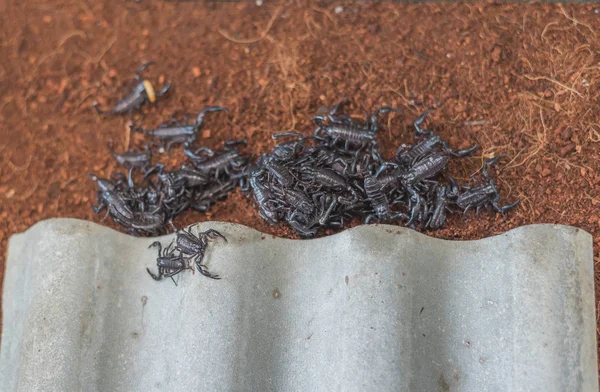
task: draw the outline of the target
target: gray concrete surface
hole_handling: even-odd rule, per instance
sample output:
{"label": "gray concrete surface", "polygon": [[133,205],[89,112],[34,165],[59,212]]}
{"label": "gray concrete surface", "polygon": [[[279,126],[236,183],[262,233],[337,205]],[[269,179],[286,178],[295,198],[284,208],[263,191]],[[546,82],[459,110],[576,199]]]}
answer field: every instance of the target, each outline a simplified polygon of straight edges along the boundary
{"label": "gray concrete surface", "polygon": [[215,228],[227,236],[229,243],[216,242],[206,256],[210,270],[224,277],[219,282],[189,273],[181,273],[177,288],[170,280],[155,282],[145,273],[146,266],[154,268],[155,250],[146,248],[156,239],[133,238],[89,222],[67,219],[56,219],[38,223],[27,232],[11,237],[4,288],[2,346],[0,357],[0,389],[4,391],[522,391],[598,391],[594,305],[592,239],[586,232],[570,227],[546,225],[526,226],[486,240],[462,242],[438,240],[395,226],[361,226],[330,237],[308,241],[280,240],[239,225],[223,223],[202,223],[200,229]]}

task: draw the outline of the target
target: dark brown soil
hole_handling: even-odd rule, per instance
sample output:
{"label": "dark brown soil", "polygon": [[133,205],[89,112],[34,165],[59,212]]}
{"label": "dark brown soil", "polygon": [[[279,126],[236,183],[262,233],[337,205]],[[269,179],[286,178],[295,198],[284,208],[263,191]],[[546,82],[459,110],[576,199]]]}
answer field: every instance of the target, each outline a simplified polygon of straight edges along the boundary
{"label": "dark brown soil", "polygon": [[[449,217],[446,229],[429,234],[442,238],[477,239],[531,223],[557,223],[578,226],[594,235],[594,260],[600,261],[600,197],[599,114],[600,76],[600,5],[430,4],[342,4],[343,12],[335,13],[336,4],[268,4],[260,7],[252,3],[217,4],[134,1],[108,3],[87,1],[12,1],[0,3],[0,250],[2,271],[8,237],[40,220],[55,217],[73,217],[100,222],[102,217],[94,214],[88,205],[94,196],[93,183],[85,176],[90,172],[107,175],[118,167],[104,146],[112,138],[118,150],[139,145],[144,138],[126,134],[126,117],[100,118],[90,107],[94,98],[106,105],[131,78],[133,70],[147,59],[158,61],[147,73],[156,86],[169,79],[177,87],[168,99],[147,110],[143,124],[150,128],[175,112],[194,112],[207,105],[218,104],[230,109],[229,115],[209,115],[201,141],[212,148],[227,138],[247,136],[254,153],[271,148],[271,132],[293,130],[307,133],[313,131],[312,116],[320,107],[349,96],[354,104],[347,109],[361,116],[365,111],[387,104],[403,108],[404,114],[390,116],[380,135],[388,153],[401,141],[411,140],[411,122],[428,107],[436,107],[431,124],[455,147],[467,147],[476,142],[484,147],[478,156],[456,163],[454,169],[465,181],[489,156],[506,155],[499,177],[505,202],[520,198],[523,204],[505,219],[489,213],[479,218]],[[193,213],[176,222],[181,225],[207,219],[238,222],[275,235],[290,236],[285,228],[272,228],[259,219],[251,201],[237,193],[205,215]],[[173,163],[182,158],[177,151],[169,157]],[[600,271],[596,269],[597,288]]]}

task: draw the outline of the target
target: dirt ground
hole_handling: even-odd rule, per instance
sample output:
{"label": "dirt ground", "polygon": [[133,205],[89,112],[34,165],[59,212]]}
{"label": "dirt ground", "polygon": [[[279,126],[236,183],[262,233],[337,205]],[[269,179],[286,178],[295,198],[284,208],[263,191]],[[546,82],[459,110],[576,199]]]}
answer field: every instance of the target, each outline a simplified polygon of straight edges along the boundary
{"label": "dirt ground", "polygon": [[[361,116],[367,111],[386,104],[402,108],[404,113],[390,116],[379,138],[389,154],[399,143],[412,141],[411,122],[428,107],[436,107],[429,124],[454,147],[467,147],[477,142],[484,148],[475,156],[456,163],[453,169],[464,180],[481,167],[483,159],[504,154],[499,184],[506,202],[521,198],[522,204],[506,218],[488,213],[478,219],[450,216],[446,228],[429,234],[440,238],[477,239],[531,223],[556,223],[577,226],[594,235],[594,261],[600,261],[600,188],[599,125],[600,65],[600,5],[588,4],[553,5],[477,4],[320,4],[297,2],[282,4],[175,2],[10,1],[0,3],[0,276],[3,271],[8,238],[40,220],[55,217],[72,217],[101,222],[102,215],[94,215],[89,205],[94,197],[94,185],[86,176],[91,172],[106,176],[118,167],[104,145],[111,138],[117,150],[139,146],[145,138],[127,134],[127,117],[100,118],[90,107],[94,99],[107,106],[131,80],[133,70],[147,60],[157,61],[146,73],[156,86],[170,80],[176,86],[169,98],[148,109],[142,123],[147,129],[176,113],[195,112],[207,105],[225,105],[231,112],[208,116],[200,143],[213,147],[232,137],[247,137],[254,154],[271,147],[270,133],[281,131],[313,132],[312,116],[321,107],[348,96],[353,103],[348,110]],[[175,223],[181,225],[203,220],[218,220],[242,223],[268,233],[290,236],[288,229],[267,226],[258,216],[251,201],[238,192],[206,214],[190,213]],[[179,150],[160,159],[174,163],[183,160]],[[596,267],[596,290],[600,289],[600,269]],[[109,219],[101,223],[117,228]]]}

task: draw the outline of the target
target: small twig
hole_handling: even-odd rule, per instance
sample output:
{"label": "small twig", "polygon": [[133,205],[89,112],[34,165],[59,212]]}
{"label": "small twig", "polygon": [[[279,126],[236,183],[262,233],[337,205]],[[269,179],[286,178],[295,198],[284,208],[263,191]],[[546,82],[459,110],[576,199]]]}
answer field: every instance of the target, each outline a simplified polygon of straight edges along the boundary
{"label": "small twig", "polygon": [[569,16],[564,8],[563,4],[560,4],[559,6],[563,14],[568,20],[572,21],[575,26],[577,25],[581,25],[586,27],[591,31],[594,36],[596,36],[595,32],[589,24],[583,23],[579,21],[573,16]]}
{"label": "small twig", "polygon": [[50,58],[56,55],[65,43],[71,38],[77,36],[84,38],[88,38],[87,37],[84,31],[79,30],[75,30],[64,35],[59,42],[56,49],[42,57],[39,62],[38,62],[29,76],[34,75],[42,64]]}
{"label": "small twig", "polygon": [[545,39],[544,35],[545,35],[548,30],[549,27],[553,25],[557,25],[559,23],[557,22],[551,22],[547,24],[543,30],[540,37],[542,38],[540,39]]}
{"label": "small twig", "polygon": [[25,170],[30,166],[32,159],[32,155],[30,155],[26,164],[22,165],[19,166],[14,164],[12,161],[12,159],[9,159],[8,162],[9,166],[11,167],[13,171],[21,171]]}
{"label": "small twig", "polygon": [[117,35],[116,34],[106,47],[107,48],[97,56],[90,59],[90,63],[98,64],[102,59],[110,50],[115,43],[117,39]]}
{"label": "small twig", "polygon": [[125,149],[124,151],[129,151],[130,143],[131,126],[132,124],[130,120],[126,125],[125,141],[124,145]]}
{"label": "small twig", "polygon": [[84,102],[91,96],[92,96],[93,93],[91,93],[87,94],[76,106],[76,109],[79,109]]}
{"label": "small twig", "polygon": [[17,199],[20,201],[24,201],[26,200],[33,195],[38,188],[39,186],[39,181],[36,181],[35,185],[34,186],[31,191],[30,191],[25,195]]}
{"label": "small twig", "polygon": [[477,121],[465,121],[463,124],[463,125],[468,126],[475,126],[484,125],[486,124],[486,120],[479,120]]}
{"label": "small twig", "polygon": [[554,79],[544,76],[538,76],[536,77],[528,75],[524,75],[524,77],[530,80],[534,81],[545,80],[556,84],[568,90],[582,98],[584,98],[584,97],[581,93],[574,89],[569,87],[558,81]]}
{"label": "small twig", "polygon": [[231,36],[226,30],[220,29],[218,31],[222,36],[231,41],[235,43],[246,44],[256,43],[265,38],[271,29],[276,19],[280,14],[283,9],[283,6],[280,6],[275,12],[271,18],[263,32],[259,36],[255,38],[247,39],[237,39]]}

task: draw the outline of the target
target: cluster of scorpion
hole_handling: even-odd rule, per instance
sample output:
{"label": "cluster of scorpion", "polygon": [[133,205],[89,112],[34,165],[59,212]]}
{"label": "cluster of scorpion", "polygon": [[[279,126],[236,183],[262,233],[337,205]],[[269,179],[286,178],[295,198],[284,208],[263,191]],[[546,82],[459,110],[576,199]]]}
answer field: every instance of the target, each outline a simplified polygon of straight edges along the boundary
{"label": "cluster of scorpion", "polygon": [[[234,140],[226,142],[221,150],[215,151],[205,147],[195,149],[193,145],[207,113],[228,110],[220,106],[206,107],[196,115],[192,123],[185,118],[181,123],[175,117],[151,130],[146,130],[131,124],[131,130],[155,138],[144,146],[143,150],[130,150],[120,154],[113,150],[110,140],[108,146],[109,152],[121,166],[128,170],[128,174],[114,172],[110,178],[101,178],[93,174],[88,175],[97,185],[97,205],[91,205],[96,214],[106,209],[105,217],[109,215],[130,234],[154,236],[165,234],[169,228],[176,230],[172,222],[174,218],[188,209],[206,212],[216,202],[223,199],[243,181],[249,159],[241,155],[238,147],[247,144],[246,140]],[[193,260],[200,274],[212,278],[219,278],[207,271],[202,262],[209,239],[219,236],[225,239],[221,234],[213,230],[195,235],[190,231],[177,230],[176,245],[171,244],[163,249],[159,241],[150,246],[158,246],[157,275],[148,270],[153,279],[159,280],[165,277],[172,277],[183,270],[189,269]],[[151,62],[141,66],[136,72],[136,84],[128,95],[118,100],[113,109],[105,111],[98,108],[97,103],[93,106],[99,114],[129,114],[146,104],[155,102],[157,96],[163,96],[172,87],[169,83],[156,95],[150,81],[141,78],[140,74]],[[152,164],[154,147],[168,151],[176,144],[183,146],[183,151],[190,161],[173,170],[166,170],[163,163]],[[141,181],[133,181],[141,176]]]}
{"label": "cluster of scorpion", "polygon": [[322,228],[344,227],[345,223],[356,217],[363,218],[365,223],[398,221],[413,228],[437,229],[443,226],[448,213],[454,212],[453,207],[465,213],[473,207],[479,215],[480,209],[490,207],[503,214],[518,205],[518,201],[500,207],[500,194],[487,169],[500,158],[494,158],[484,163],[482,171],[482,184],[478,186],[460,186],[447,172],[450,159],[468,156],[478,149],[477,145],[465,150],[453,151],[443,139],[421,126],[430,112],[426,112],[414,122],[416,143],[409,145],[400,145],[392,161],[385,161],[381,156],[377,142],[378,127],[377,120],[380,114],[401,111],[390,107],[378,108],[361,123],[338,113],[340,106],[347,101],[342,100],[325,115],[318,114],[313,118],[318,128],[310,138],[296,133],[273,134],[273,139],[282,140],[269,154],[263,154],[249,171],[247,188],[251,190],[258,206],[260,216],[272,225],[284,220],[301,236],[312,237]]}
{"label": "cluster of scorpion", "polygon": [[[346,100],[342,100],[325,113],[313,116],[317,128],[311,136],[290,132],[272,134],[277,143],[270,152],[262,154],[253,162],[239,150],[248,143],[246,139],[226,141],[220,150],[214,151],[206,147],[193,147],[206,113],[228,110],[218,106],[204,108],[191,123],[185,119],[181,122],[174,118],[149,131],[132,125],[130,130],[154,137],[141,151],[128,151],[120,155],[108,145],[109,151],[118,162],[128,170],[128,175],[117,173],[107,179],[90,176],[98,185],[96,213],[106,208],[106,214],[132,234],[154,236],[164,234],[170,229],[177,231],[176,245],[171,244],[164,249],[158,241],[151,246],[158,246],[158,276],[147,270],[153,278],[171,277],[190,267],[192,260],[201,274],[214,279],[201,262],[209,239],[223,235],[213,230],[195,236],[189,231],[178,231],[173,224],[173,219],[189,209],[205,212],[238,187],[254,198],[260,216],[271,225],[285,222],[302,237],[313,237],[322,229],[343,227],[354,218],[364,219],[364,223],[379,222],[398,222],[415,229],[439,229],[444,225],[447,214],[475,209],[478,216],[481,209],[490,208],[502,214],[517,206],[519,201],[500,206],[500,193],[488,170],[500,157],[486,161],[482,166],[480,183],[475,186],[459,185],[448,173],[449,160],[471,155],[479,146],[454,151],[435,133],[422,127],[429,110],[414,121],[415,140],[412,145],[401,144],[391,162],[382,158],[377,141],[379,115],[401,111],[391,107],[378,108],[361,123],[339,112]],[[141,78],[139,74],[149,63],[141,66],[136,73],[137,84],[129,94],[117,101],[113,109],[104,112],[94,105],[100,114],[120,114],[129,113],[165,94],[171,88],[169,83],[156,95],[150,82]],[[182,145],[188,161],[175,170],[167,171],[162,163],[152,164],[152,148],[169,151],[174,144]],[[133,179],[136,169],[143,179],[136,184]]]}

